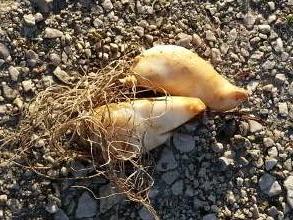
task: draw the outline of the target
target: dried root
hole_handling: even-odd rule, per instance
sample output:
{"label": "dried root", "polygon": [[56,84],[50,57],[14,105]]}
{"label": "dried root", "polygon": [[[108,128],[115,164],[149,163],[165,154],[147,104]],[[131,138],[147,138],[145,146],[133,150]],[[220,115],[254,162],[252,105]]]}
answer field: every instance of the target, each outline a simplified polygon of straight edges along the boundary
{"label": "dried root", "polygon": [[[110,180],[111,183],[116,186],[119,193],[123,193],[132,201],[137,202],[143,205],[158,219],[155,211],[151,205],[148,197],[148,193],[154,181],[147,171],[142,160],[142,155],[138,146],[134,146],[128,149],[127,154],[122,150],[115,147],[115,140],[110,137],[100,121],[95,118],[92,113],[95,108],[112,103],[127,101],[134,99],[137,93],[134,78],[124,78],[130,75],[131,62],[119,60],[113,62],[96,73],[90,73],[80,77],[74,85],[66,86],[62,86],[58,85],[50,87],[38,95],[29,107],[23,114],[23,118],[17,131],[5,138],[5,146],[18,146],[17,153],[9,160],[26,168],[30,168],[40,174],[54,179],[46,172],[63,164],[67,165],[72,161],[79,159],[90,161],[96,172],[94,176],[102,176]],[[37,149],[43,152],[50,151],[50,155],[54,158],[54,163],[45,165],[38,159],[34,158],[34,153]],[[92,140],[93,133],[96,138]],[[129,83],[134,83],[130,88]],[[125,82],[129,86],[124,86]]]}

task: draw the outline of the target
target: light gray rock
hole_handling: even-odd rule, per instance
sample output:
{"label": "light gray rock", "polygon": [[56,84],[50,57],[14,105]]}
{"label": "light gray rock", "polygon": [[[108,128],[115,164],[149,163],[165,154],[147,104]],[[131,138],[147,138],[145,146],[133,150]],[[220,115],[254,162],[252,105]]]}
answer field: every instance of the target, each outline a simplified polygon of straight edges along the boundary
{"label": "light gray rock", "polygon": [[206,39],[209,41],[216,41],[216,38],[213,32],[209,30],[208,29],[205,33]]}
{"label": "light gray rock", "polygon": [[90,192],[84,192],[81,196],[78,201],[78,204],[75,215],[76,218],[87,218],[96,216],[97,212],[97,201],[93,198],[92,197],[89,193]]}
{"label": "light gray rock", "polygon": [[212,48],[211,50],[211,54],[212,62],[214,63],[218,63],[222,61],[221,57],[221,53],[219,49],[216,48]]}
{"label": "light gray rock", "polygon": [[28,15],[24,15],[23,17],[25,25],[30,26],[34,26],[36,23],[35,17],[31,14],[26,14]]}
{"label": "light gray rock", "polygon": [[276,63],[275,61],[268,60],[264,62],[262,66],[263,68],[263,69],[267,70],[271,70],[275,67]]}
{"label": "light gray rock", "polygon": [[2,94],[4,97],[5,98],[9,100],[11,100],[15,99],[17,95],[17,91],[13,89],[5,83],[2,83]]}
{"label": "light gray rock", "polygon": [[5,61],[10,55],[10,53],[8,49],[4,44],[0,43],[0,58],[4,59]]}
{"label": "light gray rock", "polygon": [[192,36],[184,33],[179,33],[177,36],[178,39],[176,43],[177,45],[185,47],[189,47],[190,44],[192,40]]}
{"label": "light gray rock", "polygon": [[217,220],[218,219],[215,214],[208,214],[204,216],[203,216],[202,220]]}
{"label": "light gray rock", "polygon": [[159,171],[166,171],[174,169],[178,166],[177,161],[175,159],[173,152],[168,149],[169,148],[164,148],[161,154],[161,156],[156,166],[156,170]]}
{"label": "light gray rock", "polygon": [[268,1],[268,5],[271,11],[274,11],[275,9],[275,2],[270,1],[269,3]]}
{"label": "light gray rock", "polygon": [[147,34],[144,36],[146,40],[149,44],[152,44],[154,40],[154,37],[151,35]]}
{"label": "light gray rock", "polygon": [[66,84],[70,84],[70,80],[71,78],[67,73],[67,72],[63,70],[58,66],[58,68],[57,66],[53,72],[54,75],[57,79]]}
{"label": "light gray rock", "polygon": [[45,207],[45,208],[48,213],[53,214],[57,213],[59,209],[57,205],[55,204],[50,204]]}
{"label": "light gray rock", "polygon": [[291,208],[292,210],[293,208],[293,175],[292,175],[288,177],[287,178],[284,182],[284,186],[287,192],[287,201]]}
{"label": "light gray rock", "polygon": [[254,25],[256,20],[256,16],[251,13],[247,13],[247,15],[245,17],[245,22],[248,28],[253,28]]}
{"label": "light gray rock", "polygon": [[57,38],[59,38],[63,36],[63,32],[59,30],[52,28],[47,27],[44,32],[44,38],[52,39]]}
{"label": "light gray rock", "polygon": [[171,189],[173,194],[177,196],[180,195],[184,194],[183,193],[183,185],[184,187],[183,182],[183,180],[179,180],[177,181],[172,185]]}
{"label": "light gray rock", "polygon": [[95,18],[93,22],[94,27],[99,28],[103,27],[103,21],[98,18]]}
{"label": "light gray rock", "polygon": [[265,147],[268,148],[272,147],[275,143],[274,142],[271,138],[264,138],[263,141]]}
{"label": "light gray rock", "polygon": [[234,164],[234,160],[225,156],[223,156],[219,158],[220,167],[222,170],[226,170],[228,167],[229,166],[233,164]]}
{"label": "light gray rock", "polygon": [[270,207],[268,210],[268,214],[273,217],[277,217],[277,216],[279,213],[278,209],[274,206]]}
{"label": "light gray rock", "polygon": [[192,37],[192,42],[195,46],[200,47],[202,46],[203,42],[200,36],[196,34],[193,34]]}
{"label": "light gray rock", "polygon": [[62,209],[59,209],[54,215],[54,220],[69,220],[69,218],[68,217]]}
{"label": "light gray rock", "polygon": [[245,48],[241,48],[240,51],[241,55],[244,57],[249,57],[250,53],[249,55],[249,50],[248,52]]}
{"label": "light gray rock", "polygon": [[172,171],[169,171],[164,173],[161,177],[163,181],[169,185],[171,185],[179,176],[179,172],[176,170]]}
{"label": "light gray rock", "polygon": [[274,49],[276,52],[280,52],[280,53],[284,51],[283,42],[281,38],[277,38],[277,39],[274,45]]}
{"label": "light gray rock", "polygon": [[154,220],[154,218],[150,212],[144,207],[142,208],[138,211],[139,217],[143,220]]}
{"label": "light gray rock", "polygon": [[19,72],[14,66],[10,66],[8,69],[9,74],[12,81],[16,82],[18,79],[20,73]]}
{"label": "light gray rock", "polygon": [[22,84],[21,82],[24,91],[27,92],[35,91],[34,90],[34,82],[33,84],[32,80],[24,80],[26,81],[22,81]]}
{"label": "light gray rock", "polygon": [[217,153],[223,152],[224,148],[223,144],[218,142],[212,145],[212,147],[213,151]]}
{"label": "light gray rock", "polygon": [[247,89],[250,91],[254,92],[257,88],[259,84],[259,82],[257,81],[253,81],[249,82],[249,84],[247,85]]}
{"label": "light gray rock", "polygon": [[113,9],[113,5],[111,1],[112,0],[104,0],[102,3],[102,7],[103,7],[106,12],[107,10],[107,12]]}
{"label": "light gray rock", "polygon": [[288,116],[289,111],[288,110],[288,106],[286,102],[280,102],[278,105],[279,113],[281,116],[286,117]]}
{"label": "light gray rock", "polygon": [[268,171],[274,168],[275,166],[278,162],[278,160],[274,158],[268,158],[265,162],[265,167],[267,171]]}
{"label": "light gray rock", "polygon": [[175,133],[173,136],[173,142],[177,150],[178,150],[182,153],[186,153],[190,152],[194,149],[195,145],[195,143],[194,138],[190,135],[179,133]]}
{"label": "light gray rock", "polygon": [[0,194],[0,203],[1,205],[5,205],[6,204],[8,200],[8,196],[6,194],[2,194],[1,196]]}
{"label": "light gray rock", "polygon": [[271,29],[270,25],[262,24],[264,25],[258,25],[258,28],[261,33],[265,34],[269,34],[271,30]]}
{"label": "light gray rock", "polygon": [[274,196],[279,195],[282,191],[282,189],[280,185],[276,179],[276,178],[267,173],[266,173],[260,178],[259,182],[259,186],[263,193],[264,193],[271,197]]}
{"label": "light gray rock", "polygon": [[144,28],[139,26],[136,26],[132,28],[134,28],[134,29],[138,35],[138,36],[143,37],[144,35]]}
{"label": "light gray rock", "polygon": [[0,115],[5,115],[7,110],[7,106],[2,104],[0,106]]}
{"label": "light gray rock", "polygon": [[248,120],[249,127],[249,131],[252,133],[258,132],[262,130],[263,128],[263,126],[258,122],[254,120]]}
{"label": "light gray rock", "polygon": [[254,219],[258,219],[259,217],[259,213],[260,215],[259,210],[259,209],[257,205],[258,204],[253,204],[252,209],[252,211]]}
{"label": "light gray rock", "polygon": [[38,12],[39,13],[37,13],[34,15],[36,23],[37,22],[39,22],[43,20],[44,18],[42,14]]}
{"label": "light gray rock", "polygon": [[229,32],[228,36],[229,40],[231,43],[235,42],[236,38],[237,40],[238,34],[238,30],[237,32],[236,28],[234,28]]}
{"label": "light gray rock", "polygon": [[292,171],[293,167],[292,159],[290,158],[286,160],[283,165],[284,168],[289,171]]}
{"label": "light gray rock", "polygon": [[286,74],[276,74],[275,78],[277,83],[282,84],[287,81],[287,79],[285,75]]}
{"label": "light gray rock", "polygon": [[27,50],[25,56],[26,54],[26,59],[29,60],[38,60],[39,56],[38,55],[35,51],[31,50]]}
{"label": "light gray rock", "polygon": [[258,50],[253,53],[255,54],[252,54],[250,58],[253,59],[258,60],[262,59],[263,55],[264,57],[264,52]]}
{"label": "light gray rock", "polygon": [[51,53],[49,56],[49,58],[52,64],[56,66],[57,66],[61,63],[61,59],[59,55],[55,53]]}
{"label": "light gray rock", "polygon": [[271,147],[268,151],[268,155],[274,158],[278,157],[278,151],[277,147]]}
{"label": "light gray rock", "polygon": [[[274,13],[273,15],[270,15],[267,20],[268,20],[269,25],[270,24],[276,21],[277,17]],[[270,35],[270,37],[271,37],[271,36]]]}
{"label": "light gray rock", "polygon": [[239,130],[241,135],[246,136],[249,130],[249,124],[247,122],[243,121],[241,121],[239,125]]}

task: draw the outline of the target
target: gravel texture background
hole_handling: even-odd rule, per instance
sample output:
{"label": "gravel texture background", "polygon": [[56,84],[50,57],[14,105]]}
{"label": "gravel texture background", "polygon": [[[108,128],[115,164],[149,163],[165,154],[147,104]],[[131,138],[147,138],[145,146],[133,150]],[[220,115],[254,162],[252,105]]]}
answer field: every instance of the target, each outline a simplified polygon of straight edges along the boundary
{"label": "gravel texture background", "polygon": [[[222,0],[218,1],[194,0],[97,0],[28,0],[16,1],[12,4],[2,0],[0,7],[0,141],[5,129],[14,129],[18,122],[20,113],[37,93],[52,84],[57,83],[69,84],[75,77],[77,72],[87,72],[94,71],[105,63],[122,56],[125,50],[135,44],[148,48],[156,44],[177,44],[195,51],[213,63],[217,70],[236,84],[250,90],[252,94],[248,101],[242,105],[237,114],[225,114],[207,113],[202,120],[188,123],[177,130],[171,140],[153,152],[152,161],[155,183],[150,196],[153,204],[162,219],[201,219],[205,220],[228,219],[293,219],[293,174],[292,170],[293,152],[293,103],[293,0]],[[147,211],[139,206],[126,201],[122,196],[115,196],[100,200],[96,200],[90,191],[80,188],[71,188],[77,185],[89,187],[97,196],[105,196],[114,191],[105,179],[96,178],[89,180],[51,180],[12,164],[8,166],[1,163],[13,153],[13,149],[0,149],[0,219],[53,219],[57,220],[76,219],[152,219]],[[92,170],[81,163],[76,162],[70,165],[78,171],[72,171],[67,165],[47,172],[64,177],[71,175],[78,177],[86,176]],[[35,156],[48,163],[55,162],[46,143],[40,139],[38,146],[43,149],[42,154],[37,151]]]}

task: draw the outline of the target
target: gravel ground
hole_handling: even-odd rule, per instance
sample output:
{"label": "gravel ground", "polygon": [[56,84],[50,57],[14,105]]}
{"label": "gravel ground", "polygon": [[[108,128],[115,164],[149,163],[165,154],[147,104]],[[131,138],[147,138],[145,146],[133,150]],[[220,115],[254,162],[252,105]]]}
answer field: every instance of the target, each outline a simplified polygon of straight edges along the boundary
{"label": "gravel ground", "polygon": [[[23,0],[4,7],[8,1],[0,1],[1,8],[0,13],[0,138],[6,129],[13,130],[18,123],[20,112],[38,92],[55,83],[69,84],[78,72],[87,72],[94,71],[104,64],[123,55],[125,50],[135,44],[148,48],[156,44],[167,43],[180,45],[195,51],[212,62],[216,69],[236,84],[250,90],[252,94],[248,101],[235,113],[220,114],[208,113],[201,120],[188,123],[177,130],[171,140],[152,153],[153,176],[156,181],[150,195],[152,203],[162,219],[201,219],[205,220],[228,219],[293,219],[293,174],[292,170],[293,150],[293,106],[292,102],[293,90],[293,0],[270,1],[266,0],[223,0],[219,1],[193,0],[117,0],[96,1],[90,0]],[[146,210],[117,196],[97,201],[87,189],[69,187],[78,185],[88,187],[98,196],[105,196],[114,191],[106,180],[99,178],[88,180],[54,180],[45,178],[31,171],[22,169],[12,163],[8,170],[7,165],[0,165],[0,219],[53,219],[57,220],[76,219],[152,219]],[[81,177],[91,173],[83,163],[76,162],[72,165],[77,171],[73,172],[66,166],[47,172],[64,177],[71,175]],[[54,163],[49,150],[41,140],[39,145],[43,150],[43,154],[37,156],[50,163]],[[13,149],[1,149],[0,156],[0,164],[13,153]]]}

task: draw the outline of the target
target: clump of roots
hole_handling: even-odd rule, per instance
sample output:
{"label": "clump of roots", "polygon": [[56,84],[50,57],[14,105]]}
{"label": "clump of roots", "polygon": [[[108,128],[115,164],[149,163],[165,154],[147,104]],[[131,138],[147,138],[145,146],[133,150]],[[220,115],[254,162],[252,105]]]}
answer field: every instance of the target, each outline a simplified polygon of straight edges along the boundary
{"label": "clump of roots", "polygon": [[[148,195],[149,190],[153,183],[153,180],[144,166],[142,155],[136,148],[128,148],[136,150],[125,153],[116,148],[113,138],[98,120],[92,114],[95,108],[112,103],[134,99],[137,93],[135,85],[131,89],[123,85],[121,79],[129,75],[130,71],[131,62],[127,61],[117,60],[95,73],[91,73],[81,76],[74,85],[58,85],[50,87],[39,94],[25,112],[18,131],[6,139],[7,143],[19,146],[17,155],[26,159],[26,167],[30,167],[40,173],[44,173],[48,176],[46,172],[54,166],[41,166],[37,160],[33,160],[32,152],[37,148],[41,147],[45,148],[49,147],[55,160],[55,166],[75,160],[85,159],[90,161],[95,171],[95,176],[99,175],[109,179],[119,192],[125,194],[129,200],[143,204],[157,218],[156,213],[152,207],[149,200]],[[42,147],[37,144],[38,140],[44,140],[46,144]],[[92,139],[93,135],[97,138]]]}

